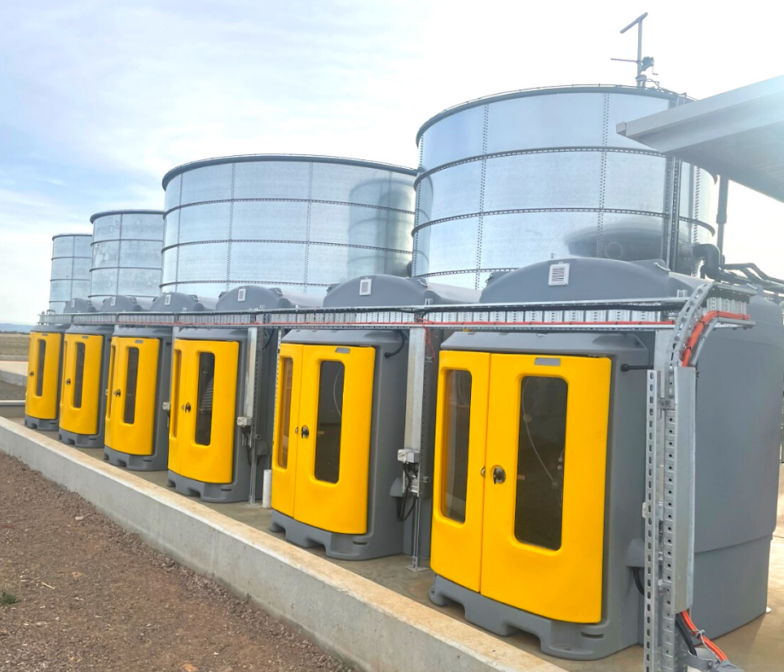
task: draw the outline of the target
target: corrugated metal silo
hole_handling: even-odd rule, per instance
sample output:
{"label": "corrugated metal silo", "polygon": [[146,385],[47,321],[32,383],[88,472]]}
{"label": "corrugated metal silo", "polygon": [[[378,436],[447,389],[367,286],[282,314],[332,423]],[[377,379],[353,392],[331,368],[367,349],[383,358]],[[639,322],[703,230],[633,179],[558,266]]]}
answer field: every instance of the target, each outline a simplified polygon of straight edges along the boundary
{"label": "corrugated metal silo", "polygon": [[88,234],[61,234],[53,236],[52,264],[51,268],[49,310],[61,314],[69,301],[73,298],[87,298],[90,287],[91,243],[92,237]]}
{"label": "corrugated metal silo", "polygon": [[92,266],[90,272],[90,298],[105,298],[110,296],[125,295],[137,298],[156,298],[160,293],[161,269],[161,253],[164,225],[163,212],[150,210],[119,210],[97,213],[90,218],[93,224],[92,251]]}
{"label": "corrugated metal silo", "polygon": [[544,260],[569,256],[598,256],[631,261],[662,257],[684,273],[695,270],[687,251],[689,242],[708,242],[714,232],[709,222],[711,175],[700,169],[676,162],[616,133],[616,123],[651,114],[688,101],[670,92],[621,86],[565,87],[519,91],[471,101],[445,111],[426,122],[417,135],[421,161],[416,182],[417,209],[414,239],[413,275],[480,289],[494,270],[509,270]]}
{"label": "corrugated metal silo", "polygon": [[220,292],[245,284],[272,286],[322,295],[330,285],[358,275],[380,273],[407,275],[411,261],[414,212],[414,169],[367,161],[307,155],[247,155],[204,160],[178,166],[162,178],[166,196],[166,231],[164,245],[162,290],[217,296]]}

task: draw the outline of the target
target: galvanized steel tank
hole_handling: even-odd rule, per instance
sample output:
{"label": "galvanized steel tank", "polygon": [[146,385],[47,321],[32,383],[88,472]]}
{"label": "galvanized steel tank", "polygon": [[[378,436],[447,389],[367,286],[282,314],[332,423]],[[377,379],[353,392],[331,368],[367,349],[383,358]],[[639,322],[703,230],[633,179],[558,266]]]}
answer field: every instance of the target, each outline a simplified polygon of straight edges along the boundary
{"label": "galvanized steel tank", "polygon": [[62,313],[71,299],[78,298],[87,298],[90,289],[91,243],[92,237],[88,234],[61,234],[53,236],[52,266],[51,266],[49,312]]}
{"label": "galvanized steel tank", "polygon": [[166,230],[164,246],[162,290],[217,296],[225,290],[248,284],[271,286],[313,294],[324,294],[329,286],[359,275],[379,273],[408,276],[411,261],[414,214],[414,169],[369,161],[306,155],[244,155],[204,160],[178,166],[162,178],[166,196]]}
{"label": "galvanized steel tank", "polygon": [[476,100],[446,110],[424,124],[417,135],[420,156],[414,241],[413,275],[479,289],[493,271],[510,270],[545,260],[570,256],[606,257],[629,261],[662,257],[682,273],[696,270],[687,250],[691,242],[709,242],[714,232],[709,222],[711,175],[690,165],[676,166],[674,161],[616,133],[616,123],[648,115],[689,101],[671,92],[622,86],[576,86],[519,91]]}
{"label": "galvanized steel tank", "polygon": [[119,295],[125,295],[137,298],[157,298],[160,292],[163,235],[164,227],[163,211],[150,210],[120,210],[97,213],[89,219],[93,225],[92,250],[92,266],[90,270],[90,298],[102,298]]}

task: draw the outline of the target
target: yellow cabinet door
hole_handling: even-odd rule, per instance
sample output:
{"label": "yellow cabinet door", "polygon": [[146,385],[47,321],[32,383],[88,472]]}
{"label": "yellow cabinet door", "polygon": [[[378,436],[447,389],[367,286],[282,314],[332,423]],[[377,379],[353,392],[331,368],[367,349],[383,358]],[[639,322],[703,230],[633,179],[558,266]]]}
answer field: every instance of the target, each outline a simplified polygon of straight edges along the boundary
{"label": "yellow cabinet door", "polygon": [[176,396],[178,403],[174,446],[170,445],[169,467],[178,474],[200,482],[224,484],[232,481],[234,464],[233,460],[239,343],[234,341],[212,341],[176,340],[175,345],[175,366],[179,362],[181,372],[178,389],[172,393],[172,405]]}
{"label": "yellow cabinet door", "polygon": [[481,579],[482,595],[542,616],[568,622],[595,623],[601,620],[606,447],[611,366],[608,358],[491,354]]}
{"label": "yellow cabinet door", "polygon": [[189,382],[189,376],[188,367],[184,364],[182,345],[188,341],[175,340],[173,344],[170,398],[169,438],[168,468],[176,473],[181,474],[181,457],[185,451],[184,447],[187,443],[187,417],[184,399],[188,396]]}
{"label": "yellow cabinet door", "polygon": [[105,412],[105,417],[104,440],[106,446],[113,448],[115,443],[114,410],[116,405],[115,401],[119,395],[122,384],[122,374],[119,370],[118,339],[113,337],[110,343],[109,368],[107,378],[107,396]]}
{"label": "yellow cabinet door", "polygon": [[307,346],[303,347],[303,355],[297,448],[294,516],[298,521],[336,533],[363,534],[367,531],[367,505],[371,418],[375,355],[373,347]]}
{"label": "yellow cabinet door", "polygon": [[485,463],[490,355],[482,352],[442,351],[439,358],[438,396],[435,441],[434,492],[431,551],[431,568],[438,574],[476,592],[480,590],[481,553],[485,479],[483,473]]}
{"label": "yellow cabinet door", "polygon": [[294,517],[294,510],[298,439],[299,433],[299,407],[302,373],[302,345],[286,343],[280,345],[277,385],[275,421],[272,462],[272,508],[290,517]]}
{"label": "yellow cabinet door", "polygon": [[153,451],[153,438],[155,415],[159,348],[161,343],[156,338],[142,338],[114,337],[112,341],[112,359],[114,363],[110,365],[109,397],[107,404],[106,445],[121,452],[136,455],[151,455]]}
{"label": "yellow cabinet door", "polygon": [[105,391],[100,389],[103,339],[101,335],[66,334],[61,393],[60,418],[60,427],[70,432],[85,435],[97,434],[99,417],[100,397]]}
{"label": "yellow cabinet door", "polygon": [[58,399],[60,358],[62,338],[62,334],[57,332],[52,333],[30,332],[28,367],[28,377],[25,395],[26,408],[25,413],[34,418],[45,420],[53,420],[57,418],[57,403]]}

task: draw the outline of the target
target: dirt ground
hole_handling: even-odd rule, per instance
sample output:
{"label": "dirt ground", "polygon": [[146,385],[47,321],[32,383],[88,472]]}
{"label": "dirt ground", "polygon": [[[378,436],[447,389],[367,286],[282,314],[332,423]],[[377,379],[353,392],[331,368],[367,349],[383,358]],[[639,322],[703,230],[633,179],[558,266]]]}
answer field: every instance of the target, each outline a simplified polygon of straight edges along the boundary
{"label": "dirt ground", "polygon": [[242,670],[263,670],[271,672],[323,670],[336,672],[350,669],[289,627],[231,595],[214,583],[146,546],[139,538],[121,529],[77,495],[65,491],[12,458],[0,453],[0,593],[0,649],[0,672],[111,670],[126,670],[134,672],[238,672]]}
{"label": "dirt ground", "polygon": [[27,359],[29,346],[29,334],[24,334],[10,333],[0,332],[0,359]]}
{"label": "dirt ground", "polygon": [[8,383],[4,381],[0,381],[0,400],[24,400],[25,396],[25,388],[21,386]]}

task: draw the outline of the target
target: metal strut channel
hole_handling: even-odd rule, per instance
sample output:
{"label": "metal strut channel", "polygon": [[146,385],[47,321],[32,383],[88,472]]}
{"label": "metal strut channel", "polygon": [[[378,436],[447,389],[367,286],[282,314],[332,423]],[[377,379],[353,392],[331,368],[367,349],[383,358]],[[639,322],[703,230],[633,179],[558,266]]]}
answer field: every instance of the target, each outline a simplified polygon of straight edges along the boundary
{"label": "metal strut channel", "polygon": [[696,368],[681,366],[681,353],[701,316],[714,283],[706,282],[697,287],[679,313],[670,334],[657,335],[653,370],[648,372],[647,393],[645,527],[644,672],[682,672],[686,670],[685,647],[676,630],[676,615],[691,606],[693,585],[694,530],[694,506],[696,395]]}

